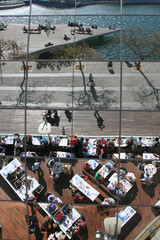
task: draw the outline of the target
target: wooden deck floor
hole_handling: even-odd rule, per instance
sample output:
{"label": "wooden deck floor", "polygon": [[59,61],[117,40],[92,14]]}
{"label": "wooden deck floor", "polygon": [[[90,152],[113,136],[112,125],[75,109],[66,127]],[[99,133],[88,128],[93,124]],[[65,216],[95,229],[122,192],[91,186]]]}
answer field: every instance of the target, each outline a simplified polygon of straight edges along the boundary
{"label": "wooden deck floor", "polygon": [[[25,215],[27,211],[27,207],[25,203],[19,202],[17,196],[15,195],[4,181],[1,181],[0,196],[0,205],[1,203],[0,212],[0,223],[2,226],[2,239],[12,239],[19,240],[24,239],[36,239],[34,235],[30,235],[30,238],[28,236],[27,225],[25,219]],[[135,225],[131,225],[127,226],[127,230],[128,231],[124,230],[121,239],[130,240],[134,239],[144,228],[148,224],[155,218],[155,214],[150,206],[155,204],[158,200],[159,196],[159,181],[158,177],[155,181],[157,181],[154,187],[150,186],[141,187],[143,186],[140,182],[140,172],[136,164],[132,162],[125,162],[121,164],[126,167],[129,172],[132,172],[136,175],[137,181],[136,180],[137,185],[135,189],[136,196],[127,203],[124,204],[138,205],[136,208],[139,218],[139,219],[135,221]],[[107,207],[95,205],[77,205],[77,204],[73,206],[81,213],[84,213],[86,219],[88,230],[88,240],[93,240],[95,232],[98,230],[104,233],[103,221],[106,217],[110,216],[114,216],[117,210],[117,207]],[[71,194],[71,190],[68,189],[69,179],[66,179],[65,184],[60,183],[59,185],[55,186],[54,182],[49,176],[48,170],[46,165],[47,159],[43,159],[41,162],[41,169],[43,170],[43,174],[39,175],[30,171],[31,163],[28,164],[28,173],[33,176],[45,187],[45,191],[53,192],[57,196],[65,203],[66,202],[73,203]],[[82,174],[83,165],[85,160],[81,159],[74,163],[73,169],[74,173]],[[39,228],[44,221],[44,216],[36,209],[35,209],[38,220]],[[48,239],[45,232],[41,239]],[[124,206],[119,206],[119,211],[125,207]],[[29,206],[28,210],[31,215],[31,210]],[[159,175],[157,172],[157,178]],[[9,200],[15,200],[14,202]],[[44,201],[43,197],[41,200]],[[136,192],[137,187],[137,194]]]}

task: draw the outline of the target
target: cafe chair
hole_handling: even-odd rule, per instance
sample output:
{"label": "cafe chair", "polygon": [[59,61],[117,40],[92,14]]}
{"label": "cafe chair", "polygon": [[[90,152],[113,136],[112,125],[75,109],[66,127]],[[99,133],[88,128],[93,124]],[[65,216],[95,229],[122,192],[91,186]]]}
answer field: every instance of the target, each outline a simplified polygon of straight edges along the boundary
{"label": "cafe chair", "polygon": [[22,174],[18,174],[19,178],[19,179],[24,180],[25,178],[25,172],[20,173]]}
{"label": "cafe chair", "polygon": [[70,204],[66,204],[61,208],[63,209],[61,209],[64,214],[66,215],[71,212],[69,211],[72,211],[72,205]]}
{"label": "cafe chair", "polygon": [[65,218],[65,216],[62,211],[57,211],[53,216],[56,222],[56,223],[60,224],[62,221],[63,223],[63,221]]}
{"label": "cafe chair", "polygon": [[65,164],[63,166],[63,173],[69,175],[71,175],[73,170],[71,165]]}
{"label": "cafe chair", "polygon": [[[49,204],[47,209],[52,215],[57,214],[55,213],[59,210],[58,205],[57,207],[54,203],[50,203],[52,204]],[[53,208],[54,206],[54,210]]]}
{"label": "cafe chair", "polygon": [[17,191],[21,186],[22,184],[22,181],[19,179],[17,179],[13,184]]}
{"label": "cafe chair", "polygon": [[43,193],[42,192],[44,189],[45,188],[41,185],[40,185],[33,191],[37,194]]}
{"label": "cafe chair", "polygon": [[50,168],[52,168],[55,163],[55,160],[53,159],[49,159],[47,163],[47,167]]}

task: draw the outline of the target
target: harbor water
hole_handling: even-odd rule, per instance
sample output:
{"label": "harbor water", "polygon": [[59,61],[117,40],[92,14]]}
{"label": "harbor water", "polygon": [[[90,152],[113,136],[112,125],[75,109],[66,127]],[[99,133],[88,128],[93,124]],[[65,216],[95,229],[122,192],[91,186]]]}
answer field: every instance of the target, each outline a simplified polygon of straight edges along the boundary
{"label": "harbor water", "polygon": [[[156,31],[160,31],[160,5],[124,5],[122,9],[123,15],[121,19],[121,10],[119,4],[102,4],[90,5],[78,8],[64,9],[59,9],[43,7],[38,5],[33,4],[31,11],[32,16],[31,19],[31,23],[36,24],[45,24],[46,20],[53,24],[66,24],[70,21],[80,23],[87,26],[97,25],[97,27],[107,27],[112,26],[119,29],[122,27],[123,31],[127,31],[127,30],[132,28],[137,29],[144,29],[149,34]],[[107,60],[113,60],[118,61],[120,58],[120,40],[119,36],[120,32],[117,33],[109,34],[100,39],[96,39],[87,42],[100,55],[102,59]],[[0,20],[8,24],[11,23],[17,23],[27,25],[29,20],[30,6],[26,6],[16,9],[4,10],[0,12]],[[127,60],[132,59],[137,60],[132,51],[124,46],[123,51],[123,59]],[[157,54],[146,58],[145,60],[159,61],[160,57],[157,51]],[[123,34],[122,36],[122,44],[123,42]]]}

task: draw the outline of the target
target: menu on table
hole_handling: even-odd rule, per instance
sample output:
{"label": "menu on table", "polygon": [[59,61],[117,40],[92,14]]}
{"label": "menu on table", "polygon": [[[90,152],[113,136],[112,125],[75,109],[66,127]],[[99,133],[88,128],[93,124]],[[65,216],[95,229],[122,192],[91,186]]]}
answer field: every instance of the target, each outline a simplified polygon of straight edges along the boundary
{"label": "menu on table", "polygon": [[110,170],[104,165],[98,170],[97,174],[98,173],[104,178],[106,178],[110,172]]}
{"label": "menu on table", "polygon": [[7,178],[8,173],[12,174],[17,168],[18,167],[22,166],[20,165],[22,164],[18,161],[19,160],[15,158],[15,159],[11,161],[8,165],[4,166],[2,170],[0,171],[3,176],[3,177]]}

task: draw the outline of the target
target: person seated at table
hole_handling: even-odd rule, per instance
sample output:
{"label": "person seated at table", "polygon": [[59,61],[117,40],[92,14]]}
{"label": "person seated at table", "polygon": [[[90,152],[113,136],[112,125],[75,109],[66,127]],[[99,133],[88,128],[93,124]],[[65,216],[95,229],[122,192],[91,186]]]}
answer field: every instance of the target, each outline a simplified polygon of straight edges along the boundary
{"label": "person seated at table", "polygon": [[28,187],[30,187],[33,181],[33,178],[32,177],[28,175],[27,178],[25,176],[22,181],[23,181],[25,185],[26,183]]}
{"label": "person seated at table", "polygon": [[45,223],[44,221],[41,227],[41,231],[44,232],[48,230],[50,224],[51,225],[53,224],[53,220],[52,217],[48,216],[45,217]]}
{"label": "person seated at table", "polygon": [[56,173],[52,171],[50,175],[53,179],[55,181],[57,181],[59,179],[60,175],[59,173]]}
{"label": "person seated at table", "polygon": [[143,156],[139,154],[138,153],[135,157],[135,159],[143,159]]}
{"label": "person seated at table", "polygon": [[104,178],[98,173],[95,174],[95,179],[96,179],[101,183],[105,182],[104,181]]}
{"label": "person seated at table", "polygon": [[64,164],[62,165],[63,171],[63,173],[68,174],[72,174],[73,170],[71,164]]}
{"label": "person seated at table", "polygon": [[92,144],[97,146],[102,147],[102,139],[101,138],[97,138],[94,142],[94,143]]}
{"label": "person seated at table", "polygon": [[47,164],[46,164],[48,168],[52,168],[54,166],[55,162],[56,161],[52,158],[48,160]]}
{"label": "person seated at table", "polygon": [[120,198],[124,198],[126,195],[126,190],[124,189],[120,189],[118,190],[117,188],[116,193],[117,197],[118,196],[118,192],[119,192],[119,196]]}
{"label": "person seated at table", "polygon": [[115,165],[116,164],[112,161],[110,161],[106,163],[105,166],[106,167],[108,168],[109,172],[113,171],[113,169]]}
{"label": "person seated at table", "polygon": [[[51,233],[48,237],[47,240],[57,240],[57,236],[56,238],[55,233]],[[41,231],[42,231],[42,230],[41,229]]]}
{"label": "person seated at table", "polygon": [[79,219],[79,221],[78,219],[72,227],[73,235],[76,235],[78,233],[82,233],[86,228],[86,222],[82,221],[84,220]]}
{"label": "person seated at table", "polygon": [[29,193],[25,194],[26,197],[25,200],[31,201],[35,201],[39,198],[38,197],[34,197],[36,196],[32,193],[27,194]]}
{"label": "person seated at table", "polygon": [[54,137],[50,138],[50,141],[53,146],[58,146],[60,142],[60,140],[59,136],[52,136]]}
{"label": "person seated at table", "polygon": [[126,173],[129,171],[125,171],[125,168],[123,167],[121,167],[119,171],[119,175],[120,179],[124,179],[126,175]]}
{"label": "person seated at table", "polygon": [[58,203],[58,201],[55,195],[51,193],[50,193],[48,197],[47,196],[47,201],[51,203]]}
{"label": "person seated at table", "polygon": [[157,147],[157,146],[159,142],[159,137],[155,137],[153,138],[152,147]]}
{"label": "person seated at table", "polygon": [[61,212],[58,212],[55,217],[56,217],[56,218],[60,223],[64,221],[62,220],[64,220],[66,216]]}
{"label": "person seated at table", "polygon": [[0,146],[4,145],[3,144],[3,141],[1,135],[0,137]]}
{"label": "person seated at table", "polygon": [[148,184],[146,185],[151,185],[153,182],[152,178],[153,180],[153,176],[150,176],[148,172],[146,172],[145,174],[144,172],[144,177],[141,179],[139,179],[143,182],[146,182]]}
{"label": "person seated at table", "polygon": [[115,200],[112,198],[105,198],[103,202],[101,203],[103,204],[110,205],[111,204],[115,204]]}
{"label": "person seated at table", "polygon": [[3,148],[0,144],[0,155],[3,155],[4,153],[4,146]]}
{"label": "person seated at table", "polygon": [[142,147],[142,137],[139,137],[137,141],[137,145],[138,147]]}
{"label": "person seated at table", "polygon": [[62,208],[63,213],[66,215],[70,213],[72,213],[72,211],[73,207],[69,204],[68,204]]}
{"label": "person seated at table", "polygon": [[108,184],[109,183],[104,184],[106,183],[103,184],[111,191],[115,191],[116,189],[116,184],[115,184],[111,182]]}
{"label": "person seated at table", "polygon": [[[156,168],[160,168],[160,162],[157,158],[157,160],[152,161],[152,163]],[[158,156],[160,155],[155,154]]]}
{"label": "person seated at table", "polygon": [[92,166],[87,162],[85,162],[83,168],[84,166],[84,170],[89,173],[93,173]]}
{"label": "person seated at table", "polygon": [[16,180],[17,179],[17,175],[16,171],[12,173],[8,173],[7,178],[8,180],[12,182]]}
{"label": "person seated at table", "polygon": [[49,204],[47,209],[50,213],[54,212],[57,208],[57,207],[54,203],[50,203],[52,204]]}
{"label": "person seated at table", "polygon": [[17,176],[20,177],[25,173],[25,168],[21,166],[18,166],[16,170]]}
{"label": "person seated at table", "polygon": [[125,177],[128,181],[132,183],[136,182],[136,178],[134,174],[130,172],[127,172],[126,176]]}
{"label": "person seated at table", "polygon": [[32,166],[32,170],[34,173],[37,169],[37,172],[40,168],[40,163],[37,159],[36,161]]}
{"label": "person seated at table", "polygon": [[38,138],[42,146],[43,145],[47,145],[48,143],[47,139],[45,137],[41,136]]}
{"label": "person seated at table", "polygon": [[71,153],[67,153],[66,156],[66,158],[71,158],[72,156],[72,154]]}
{"label": "person seated at table", "polygon": [[73,196],[73,199],[74,203],[81,203],[82,202],[84,198],[82,194],[80,192],[76,192]]}
{"label": "person seated at table", "polygon": [[111,147],[114,148],[114,145],[115,139],[107,139],[107,144],[106,142],[107,147]]}
{"label": "person seated at table", "polygon": [[77,135],[70,135],[68,136],[72,139],[69,139],[69,145],[75,147],[76,146],[78,142],[78,138]]}

